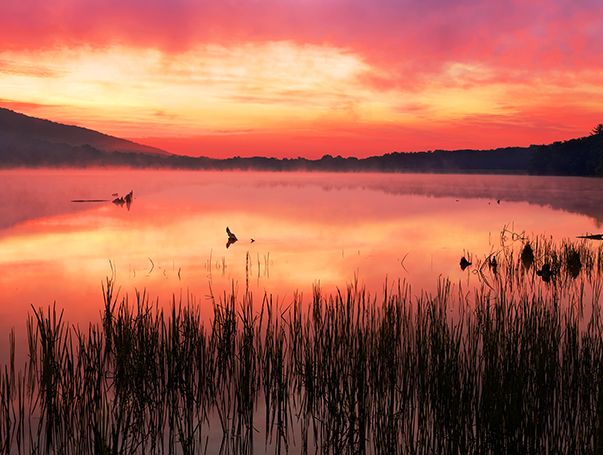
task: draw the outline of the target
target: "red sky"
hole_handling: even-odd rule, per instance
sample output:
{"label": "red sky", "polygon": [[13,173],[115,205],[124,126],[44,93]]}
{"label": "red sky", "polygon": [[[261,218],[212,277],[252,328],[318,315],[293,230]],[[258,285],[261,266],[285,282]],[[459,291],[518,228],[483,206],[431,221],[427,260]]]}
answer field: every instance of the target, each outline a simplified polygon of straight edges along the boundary
{"label": "red sky", "polygon": [[191,0],[19,0],[0,3],[0,106],[38,117],[83,126],[178,153],[217,157],[258,155],[315,158],[327,154],[363,157],[397,151],[525,146],[585,136],[603,117],[603,9],[599,0],[516,1],[480,0],[229,0],[210,2]]}

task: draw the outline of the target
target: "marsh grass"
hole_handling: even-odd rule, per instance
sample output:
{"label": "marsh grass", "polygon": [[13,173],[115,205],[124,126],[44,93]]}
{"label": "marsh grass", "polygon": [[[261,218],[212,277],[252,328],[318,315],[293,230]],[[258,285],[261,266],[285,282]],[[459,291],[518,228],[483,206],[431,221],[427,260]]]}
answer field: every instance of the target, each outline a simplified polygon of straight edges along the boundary
{"label": "marsh grass", "polygon": [[[236,289],[210,300],[214,310],[212,321],[203,321],[198,306],[173,300],[168,309],[150,301],[146,293],[137,293],[132,301],[116,292],[114,275],[103,284],[104,306],[100,322],[85,329],[69,326],[55,307],[35,310],[28,321],[29,359],[18,369],[13,356],[0,375],[0,453],[52,454],[210,453],[211,441],[218,436],[220,453],[408,453],[412,454],[565,453],[600,453],[603,449],[603,334],[600,303],[602,252],[594,243],[564,241],[558,245],[545,237],[516,237],[483,260],[473,256],[473,269],[481,282],[470,293],[442,278],[434,295],[422,292],[414,296],[406,282],[386,283],[380,297],[370,294],[355,280],[343,291],[326,295],[316,286],[309,303],[296,293],[289,304],[266,295],[257,303],[247,288],[240,298]],[[550,280],[536,273],[549,263]],[[526,245],[530,245],[531,261],[526,261]],[[10,333],[10,346],[14,351],[15,333]]]}

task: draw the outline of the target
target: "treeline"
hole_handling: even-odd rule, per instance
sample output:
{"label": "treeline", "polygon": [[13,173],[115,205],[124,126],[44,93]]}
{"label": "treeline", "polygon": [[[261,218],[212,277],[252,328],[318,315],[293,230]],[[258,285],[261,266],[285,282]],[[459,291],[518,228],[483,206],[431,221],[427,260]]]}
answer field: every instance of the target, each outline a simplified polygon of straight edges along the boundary
{"label": "treeline", "polygon": [[35,139],[0,137],[0,168],[69,167],[73,168],[106,167],[155,168],[201,170],[249,170],[294,171],[363,172],[414,172],[435,173],[458,172],[526,173],[536,175],[603,176],[603,125],[599,125],[590,136],[541,146],[503,148],[492,150],[464,150],[448,151],[442,150],[408,153],[395,152],[361,159],[357,158],[326,155],[316,161],[304,158],[282,159],[263,157],[234,157],[226,159],[153,154],[122,151],[105,152],[88,144],[82,145],[59,144]]}
{"label": "treeline", "polygon": [[338,156],[325,155],[321,159],[313,160],[300,157],[293,159],[282,159],[263,157],[243,157],[237,156],[226,159],[219,159],[173,155],[162,155],[119,151],[105,152],[87,144],[80,146],[53,143],[46,141],[33,140],[29,141],[0,138],[0,168],[70,167],[74,168],[105,167],[158,168],[200,170],[258,170],[283,171],[373,172],[477,172],[481,171],[502,172],[524,172],[537,145],[526,148],[509,148],[485,151],[468,150],[448,151],[441,150],[411,153],[392,153],[360,159],[353,157],[345,158]]}
{"label": "treeline", "polygon": [[590,136],[541,146],[535,149],[527,169],[531,175],[557,175],[580,176],[603,176],[603,124],[599,124],[592,132]]}

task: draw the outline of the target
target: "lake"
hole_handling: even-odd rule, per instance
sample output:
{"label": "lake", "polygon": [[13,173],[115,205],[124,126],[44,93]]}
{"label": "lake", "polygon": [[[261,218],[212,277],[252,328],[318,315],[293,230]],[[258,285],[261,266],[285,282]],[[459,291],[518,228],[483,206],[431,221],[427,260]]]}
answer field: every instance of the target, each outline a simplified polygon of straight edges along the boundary
{"label": "lake", "polygon": [[[603,179],[485,175],[362,174],[73,170],[18,170],[0,172],[0,290],[0,365],[10,363],[9,334],[15,330],[18,366],[27,353],[26,318],[40,307],[45,315],[52,306],[63,313],[64,332],[56,338],[38,333],[40,346],[54,346],[35,369],[0,376],[2,412],[22,402],[6,391],[21,392],[30,372],[40,369],[39,397],[20,429],[25,434],[35,428],[33,444],[45,444],[49,454],[64,436],[66,446],[79,447],[68,428],[81,428],[83,440],[105,451],[113,434],[123,435],[113,441],[132,451],[161,445],[185,454],[188,446],[223,453],[283,452],[314,444],[325,453],[347,449],[379,453],[420,440],[437,452],[460,439],[468,453],[507,447],[528,432],[542,449],[565,447],[563,440],[584,448],[592,447],[591,425],[596,419],[596,383],[585,396],[559,392],[593,379],[588,365],[598,365],[602,330],[599,315],[601,255],[600,241],[575,237],[599,233],[603,216]],[[102,291],[112,282],[119,301],[127,298],[134,318],[120,308],[108,326]],[[569,426],[561,416],[578,406],[582,417]],[[53,417],[38,427],[39,412],[54,412],[60,425],[53,427]],[[0,425],[0,436],[19,445],[9,426]],[[88,411],[104,422],[91,436]],[[147,296],[151,307],[136,308],[137,294]],[[533,263],[525,264],[526,244],[534,245]],[[174,302],[186,309],[157,316]],[[544,271],[548,263],[557,268],[550,283]],[[455,425],[449,413],[464,403]],[[312,298],[319,294],[344,296],[334,300]],[[89,363],[104,349],[105,357],[90,368]],[[106,338],[100,337],[91,324],[101,324]],[[593,318],[582,303],[592,300]],[[525,292],[525,297],[512,301],[513,292]],[[560,351],[570,367],[559,366]],[[492,259],[507,269],[496,272]],[[386,293],[394,298],[379,306]],[[581,343],[590,343],[594,349],[580,349]],[[535,422],[542,414],[547,424]]]}
{"label": "lake", "polygon": [[[168,305],[172,300],[195,303],[210,317],[209,295],[219,296],[234,289],[241,296],[247,289],[260,299],[266,292],[286,305],[297,291],[309,300],[316,285],[329,294],[356,281],[374,295],[383,291],[383,287],[405,279],[415,294],[434,291],[439,277],[449,277],[452,283],[466,283],[468,289],[479,284],[469,269],[462,271],[458,263],[463,256],[483,259],[501,248],[500,238],[503,228],[518,234],[549,236],[557,241],[599,231],[603,217],[603,180],[582,178],[481,175],[364,174],[75,170],[17,170],[1,172],[0,231],[0,329],[2,334],[17,326],[18,337],[31,306],[45,308],[55,303],[69,323],[84,324],[97,320],[103,303],[101,285],[113,272],[122,297],[145,291],[151,300]],[[130,207],[111,202],[131,191],[134,195]],[[227,248],[226,226],[239,240]],[[71,202],[97,199],[105,202]],[[0,347],[8,341],[4,335]]]}

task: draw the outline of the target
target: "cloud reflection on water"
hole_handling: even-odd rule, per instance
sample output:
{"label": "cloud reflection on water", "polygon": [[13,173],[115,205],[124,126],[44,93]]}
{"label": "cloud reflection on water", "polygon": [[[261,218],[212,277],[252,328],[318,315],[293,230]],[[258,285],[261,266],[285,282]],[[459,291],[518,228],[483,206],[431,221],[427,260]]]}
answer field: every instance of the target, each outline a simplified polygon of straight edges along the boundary
{"label": "cloud reflection on water", "polygon": [[[31,304],[44,307],[56,300],[70,322],[96,320],[102,303],[101,283],[110,273],[109,259],[114,264],[122,296],[144,290],[163,304],[189,298],[203,305],[205,314],[211,315],[211,305],[205,299],[211,290],[217,296],[235,287],[241,296],[247,285],[258,299],[266,292],[286,302],[298,290],[309,300],[313,285],[319,284],[328,293],[344,287],[356,278],[373,294],[381,292],[386,281],[408,280],[415,295],[422,289],[433,291],[439,276],[450,277],[453,283],[468,281],[471,270],[460,271],[459,260],[467,252],[482,258],[499,247],[499,234],[503,227],[512,222],[517,230],[550,235],[556,239],[571,238],[599,228],[603,215],[598,204],[603,187],[599,180],[508,176],[438,175],[210,173],[151,171],[14,171],[2,173],[3,200],[0,233],[0,285],[2,289],[2,332],[23,322]],[[129,212],[110,203],[76,204],[70,200],[125,194],[133,188],[135,200]],[[238,236],[238,242],[225,249],[227,225]]]}

